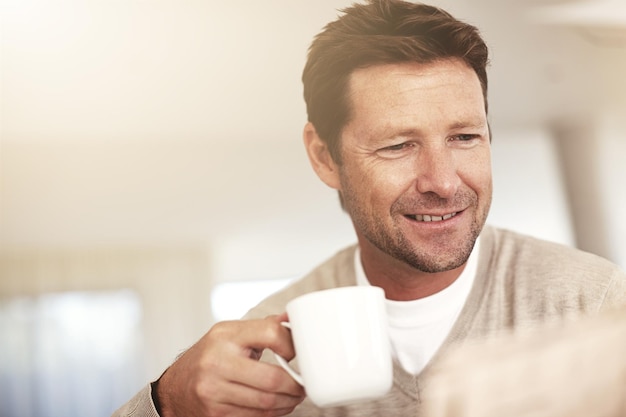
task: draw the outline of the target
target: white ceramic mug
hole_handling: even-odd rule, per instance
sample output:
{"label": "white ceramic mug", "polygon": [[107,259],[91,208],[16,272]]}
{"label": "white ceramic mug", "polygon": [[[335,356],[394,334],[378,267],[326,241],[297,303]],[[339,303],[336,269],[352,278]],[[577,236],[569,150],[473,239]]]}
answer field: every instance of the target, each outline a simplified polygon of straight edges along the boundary
{"label": "white ceramic mug", "polygon": [[392,385],[393,376],[392,361],[383,289],[378,287],[362,286],[350,286],[308,293],[290,301],[286,308],[290,323],[283,323],[291,329],[300,374],[294,371],[281,356],[275,355],[277,360],[289,374],[305,388],[308,396],[314,404],[320,407],[329,407],[349,404],[379,397],[388,392]]}

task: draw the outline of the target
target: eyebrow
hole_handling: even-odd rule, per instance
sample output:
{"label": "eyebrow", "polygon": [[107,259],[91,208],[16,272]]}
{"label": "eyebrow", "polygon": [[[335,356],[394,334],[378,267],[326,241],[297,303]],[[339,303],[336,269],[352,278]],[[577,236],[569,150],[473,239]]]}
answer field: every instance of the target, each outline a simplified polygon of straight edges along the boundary
{"label": "eyebrow", "polygon": [[[419,128],[410,128],[402,130],[395,131],[392,126],[387,126],[385,134],[381,135],[381,138],[385,138],[390,139],[396,137],[407,137],[420,136],[422,133]],[[484,130],[487,129],[488,123],[485,121],[456,121],[447,127],[448,130],[468,129],[480,129]]]}
{"label": "eyebrow", "polygon": [[487,127],[487,122],[482,120],[478,121],[459,121],[452,123],[449,127],[449,129],[461,129],[468,128],[479,129],[483,129]]}

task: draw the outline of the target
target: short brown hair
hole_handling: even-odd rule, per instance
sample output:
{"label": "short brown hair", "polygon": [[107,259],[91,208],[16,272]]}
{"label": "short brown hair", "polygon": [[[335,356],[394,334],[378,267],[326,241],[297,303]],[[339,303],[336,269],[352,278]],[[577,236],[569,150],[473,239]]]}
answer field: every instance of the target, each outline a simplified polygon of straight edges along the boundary
{"label": "short brown hair", "polygon": [[347,96],[348,80],[354,70],[376,65],[405,62],[429,63],[440,59],[459,58],[475,71],[481,84],[486,108],[487,104],[487,79],[488,49],[477,28],[458,20],[445,11],[436,7],[397,0],[371,0],[365,4],[354,4],[350,7],[342,10],[344,14],[326,26],[315,38],[309,49],[308,58],[302,77],[308,119],[315,127],[318,134],[328,145],[332,157],[337,163],[341,162],[339,139],[343,128],[350,119],[350,110]]}

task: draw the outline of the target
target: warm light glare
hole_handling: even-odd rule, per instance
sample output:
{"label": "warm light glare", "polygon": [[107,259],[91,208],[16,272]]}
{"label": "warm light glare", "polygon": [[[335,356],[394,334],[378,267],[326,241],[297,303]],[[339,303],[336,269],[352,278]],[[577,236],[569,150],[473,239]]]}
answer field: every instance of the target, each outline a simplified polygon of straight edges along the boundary
{"label": "warm light glare", "polygon": [[216,321],[233,320],[239,319],[250,309],[267,296],[281,289],[291,282],[294,278],[287,279],[265,280],[237,282],[226,282],[216,285],[211,292],[211,301],[213,316]]}

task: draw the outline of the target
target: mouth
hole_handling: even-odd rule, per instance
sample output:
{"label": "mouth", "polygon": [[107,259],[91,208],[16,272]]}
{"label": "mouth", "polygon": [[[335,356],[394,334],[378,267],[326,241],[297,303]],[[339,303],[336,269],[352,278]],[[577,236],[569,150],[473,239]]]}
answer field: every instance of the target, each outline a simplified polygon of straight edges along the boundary
{"label": "mouth", "polygon": [[434,215],[424,214],[406,215],[404,216],[412,220],[420,222],[439,222],[450,219],[458,214],[460,212],[455,212],[442,215]]}

